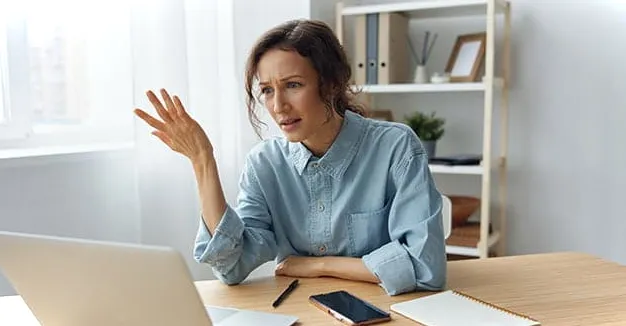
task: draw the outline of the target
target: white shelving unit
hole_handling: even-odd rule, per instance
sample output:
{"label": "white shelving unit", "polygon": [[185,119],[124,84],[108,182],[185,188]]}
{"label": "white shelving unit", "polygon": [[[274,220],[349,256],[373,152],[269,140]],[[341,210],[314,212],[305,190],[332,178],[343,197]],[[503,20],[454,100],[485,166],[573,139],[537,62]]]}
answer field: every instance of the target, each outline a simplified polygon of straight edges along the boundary
{"label": "white shelving unit", "polygon": [[[481,82],[466,83],[359,85],[356,88],[371,96],[388,93],[439,93],[484,92],[483,119],[482,164],[478,166],[454,166],[430,165],[431,172],[435,174],[449,174],[481,177],[480,236],[476,247],[452,246],[448,245],[446,249],[449,254],[453,254],[486,258],[494,248],[499,256],[504,254],[506,222],[506,198],[507,180],[506,176],[507,162],[508,124],[508,93],[510,49],[510,31],[511,27],[510,4],[507,0],[430,0],[385,4],[346,6],[341,2],[336,5],[336,30],[339,40],[343,40],[344,16],[389,12],[400,12],[413,19],[481,15],[486,17],[485,75]],[[496,15],[504,15],[502,54],[502,76],[495,77],[495,49]],[[498,174],[498,187],[499,229],[490,231],[492,216],[491,208],[492,202],[492,173],[495,169]],[[500,102],[499,108],[500,112],[500,145],[498,149],[492,148],[492,139],[494,99],[499,90]]]}

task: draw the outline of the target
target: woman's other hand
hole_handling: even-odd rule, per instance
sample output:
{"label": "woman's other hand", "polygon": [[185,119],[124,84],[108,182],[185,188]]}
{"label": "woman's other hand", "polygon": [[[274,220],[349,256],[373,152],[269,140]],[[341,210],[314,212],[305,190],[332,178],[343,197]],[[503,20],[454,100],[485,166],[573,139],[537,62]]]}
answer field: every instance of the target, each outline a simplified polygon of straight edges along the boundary
{"label": "woman's other hand", "polygon": [[213,148],[205,132],[195,120],[189,116],[179,98],[176,96],[171,97],[165,89],[160,90],[163,102],[150,90],[146,94],[162,121],[161,121],[142,110],[138,108],[134,110],[135,114],[149,125],[156,129],[151,133],[156,136],[171,149],[187,157],[193,162],[204,159],[211,158],[213,154]]}
{"label": "woman's other hand", "polygon": [[323,270],[323,257],[311,257],[289,256],[277,265],[275,271],[275,275],[310,278],[323,276],[322,270]]}
{"label": "woman's other hand", "polygon": [[276,266],[275,275],[295,277],[332,277],[351,280],[363,281],[377,284],[381,281],[371,272],[368,269],[361,258],[336,256],[309,257],[293,256],[289,256]]}

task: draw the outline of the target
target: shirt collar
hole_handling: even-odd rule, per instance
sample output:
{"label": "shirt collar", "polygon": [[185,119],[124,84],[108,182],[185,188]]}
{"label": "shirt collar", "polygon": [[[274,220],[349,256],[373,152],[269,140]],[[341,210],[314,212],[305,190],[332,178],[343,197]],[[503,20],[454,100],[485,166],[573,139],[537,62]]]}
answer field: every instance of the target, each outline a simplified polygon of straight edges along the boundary
{"label": "shirt collar", "polygon": [[[355,156],[366,129],[364,118],[351,111],[346,111],[340,132],[335,140],[329,149],[321,159],[317,161],[320,170],[324,171],[337,179],[341,177],[352,161]],[[313,155],[301,142],[296,143],[289,143],[290,155],[293,164],[299,174],[301,175]]]}

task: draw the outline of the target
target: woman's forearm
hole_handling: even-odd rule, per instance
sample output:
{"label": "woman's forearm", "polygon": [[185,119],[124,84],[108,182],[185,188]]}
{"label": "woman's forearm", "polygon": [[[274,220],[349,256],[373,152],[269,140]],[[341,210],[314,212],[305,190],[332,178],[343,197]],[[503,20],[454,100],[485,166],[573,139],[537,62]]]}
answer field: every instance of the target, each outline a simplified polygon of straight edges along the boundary
{"label": "woman's forearm", "polygon": [[226,202],[219,177],[216,161],[212,154],[206,154],[192,161],[198,187],[201,204],[203,221],[212,235],[219,224],[226,209]]}
{"label": "woman's forearm", "polygon": [[381,281],[372,273],[368,269],[360,258],[348,257],[329,256],[327,257],[322,257],[323,261],[322,268],[322,276],[326,276],[351,280],[368,282],[377,284]]}

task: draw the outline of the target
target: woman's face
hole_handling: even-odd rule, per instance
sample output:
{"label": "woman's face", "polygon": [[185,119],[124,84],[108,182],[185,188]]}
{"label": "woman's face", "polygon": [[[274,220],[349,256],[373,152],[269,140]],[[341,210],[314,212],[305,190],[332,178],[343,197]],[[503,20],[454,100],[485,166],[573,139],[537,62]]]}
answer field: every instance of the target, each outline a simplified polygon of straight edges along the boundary
{"label": "woman's face", "polygon": [[318,75],[309,60],[301,56],[295,51],[286,51],[278,49],[272,49],[264,54],[261,58],[258,65],[258,71],[261,93],[261,100],[286,137],[291,142],[311,142],[328,132],[328,112],[319,95],[318,82]]}

